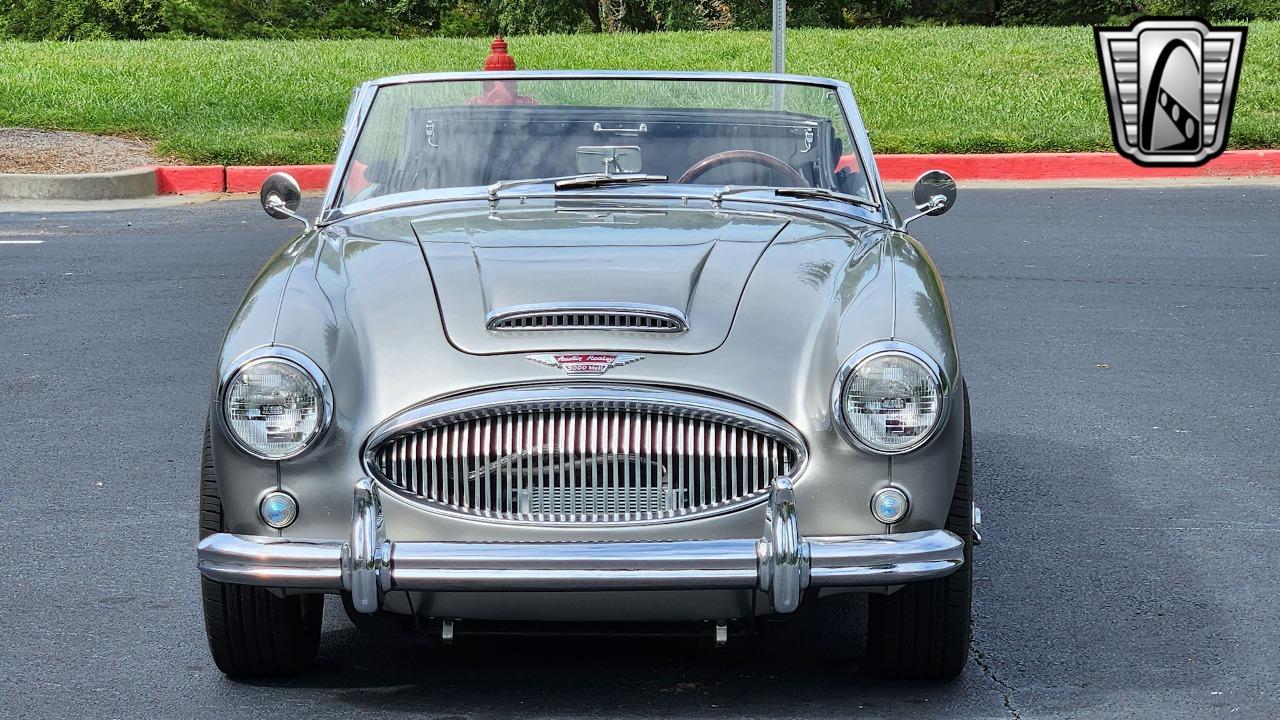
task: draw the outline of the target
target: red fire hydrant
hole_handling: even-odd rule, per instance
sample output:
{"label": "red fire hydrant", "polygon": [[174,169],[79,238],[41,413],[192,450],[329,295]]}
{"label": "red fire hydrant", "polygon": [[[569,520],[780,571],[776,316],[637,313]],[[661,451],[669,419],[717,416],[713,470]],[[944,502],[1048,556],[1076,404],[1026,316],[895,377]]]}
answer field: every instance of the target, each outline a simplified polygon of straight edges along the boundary
{"label": "red fire hydrant", "polygon": [[497,71],[516,70],[517,67],[513,57],[507,51],[508,46],[502,35],[497,35],[491,44],[491,54],[486,58],[483,69],[486,71]]}
{"label": "red fire hydrant", "polygon": [[[468,100],[469,105],[492,105],[537,104],[533,97],[518,95],[517,81],[511,80],[485,81],[482,93]],[[500,34],[491,42],[491,51],[484,64],[484,71],[515,71],[517,67],[514,59],[507,51],[508,45]]]}

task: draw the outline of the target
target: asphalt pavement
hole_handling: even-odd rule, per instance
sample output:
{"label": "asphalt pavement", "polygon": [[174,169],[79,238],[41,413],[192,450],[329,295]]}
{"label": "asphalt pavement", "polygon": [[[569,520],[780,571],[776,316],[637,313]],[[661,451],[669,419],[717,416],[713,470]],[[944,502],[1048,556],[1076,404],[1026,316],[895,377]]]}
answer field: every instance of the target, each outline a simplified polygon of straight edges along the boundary
{"label": "asphalt pavement", "polygon": [[268,219],[253,200],[110,212],[0,214],[0,717],[157,718],[373,717],[496,718],[518,717],[1280,718],[1280,458],[1275,387],[1280,384],[1280,187],[1229,187],[963,190],[953,213],[912,225],[930,249],[949,290],[972,398],[978,498],[984,510],[986,544],[977,549],[974,642],[968,669],[952,684],[887,684],[851,666],[818,663],[767,641],[736,639],[719,651],[690,640],[471,640],[449,647],[364,636],[330,603],[317,669],[302,679],[276,683],[235,683],[217,673],[205,648],[194,564],[196,484],[201,432],[217,347],[228,318],[260,265],[298,226]]}

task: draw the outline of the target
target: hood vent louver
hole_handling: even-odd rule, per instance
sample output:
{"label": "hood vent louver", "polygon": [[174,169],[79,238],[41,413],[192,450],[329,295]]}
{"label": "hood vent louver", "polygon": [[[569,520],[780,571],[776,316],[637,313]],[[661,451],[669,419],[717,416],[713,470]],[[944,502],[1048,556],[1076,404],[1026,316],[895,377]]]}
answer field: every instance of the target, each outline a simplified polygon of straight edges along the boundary
{"label": "hood vent louver", "polygon": [[688,331],[688,324],[683,314],[672,308],[651,306],[615,305],[558,306],[533,306],[503,309],[490,313],[486,325],[488,330],[496,332],[579,331],[613,331],[655,333],[682,333]]}

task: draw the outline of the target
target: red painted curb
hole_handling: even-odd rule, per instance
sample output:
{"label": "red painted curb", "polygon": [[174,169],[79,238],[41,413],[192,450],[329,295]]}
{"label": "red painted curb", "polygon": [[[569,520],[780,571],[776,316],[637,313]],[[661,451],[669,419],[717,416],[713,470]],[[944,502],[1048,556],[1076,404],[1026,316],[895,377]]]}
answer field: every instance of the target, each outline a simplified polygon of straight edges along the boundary
{"label": "red painted curb", "polygon": [[[1280,176],[1280,150],[1227,151],[1205,165],[1194,168],[1177,167],[1159,168],[1142,167],[1115,153],[923,154],[880,155],[875,159],[884,182],[910,182],[928,169],[944,169],[961,182],[994,181],[1110,180],[1194,177],[1243,177]],[[267,176],[275,172],[287,172],[295,177],[304,191],[325,190],[332,170],[332,165],[289,165],[285,166],[238,166],[160,167],[156,169],[159,194],[210,192],[256,193]]]}
{"label": "red painted curb", "polygon": [[910,182],[927,170],[938,168],[949,172],[959,181],[1091,179],[1131,179],[1136,180],[1157,178],[1267,176],[1280,175],[1280,150],[1256,150],[1252,151],[1228,151],[1201,167],[1142,167],[1115,153],[1063,153],[886,155],[875,158],[884,182]]}
{"label": "red painted curb", "polygon": [[223,166],[161,166],[155,168],[157,194],[187,194],[221,192],[225,191],[225,170]]}
{"label": "red painted curb", "polygon": [[332,169],[332,165],[288,165],[286,166],[227,166],[226,171],[226,193],[257,193],[263,181],[271,174],[277,172],[285,172],[293,176],[303,191],[324,190],[327,186]]}

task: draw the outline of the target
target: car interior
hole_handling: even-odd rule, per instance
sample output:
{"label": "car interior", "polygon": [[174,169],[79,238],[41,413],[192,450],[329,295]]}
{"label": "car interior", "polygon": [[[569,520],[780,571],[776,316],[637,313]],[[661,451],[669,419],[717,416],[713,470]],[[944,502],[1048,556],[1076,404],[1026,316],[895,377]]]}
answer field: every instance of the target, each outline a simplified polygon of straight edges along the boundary
{"label": "car interior", "polygon": [[479,186],[512,179],[558,177],[590,173],[663,175],[673,184],[746,185],[821,187],[851,194],[865,194],[865,179],[847,162],[841,163],[843,144],[828,119],[785,111],[764,111],[515,105],[475,106],[416,108],[407,113],[403,145],[396,158],[364,159],[364,180],[375,186],[370,196],[437,188]]}

